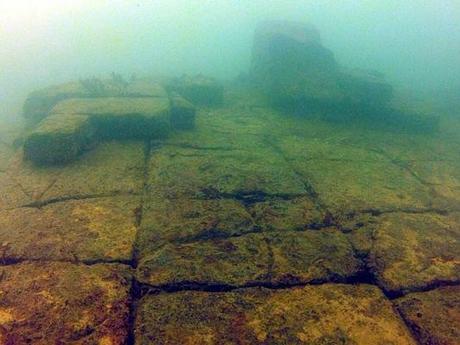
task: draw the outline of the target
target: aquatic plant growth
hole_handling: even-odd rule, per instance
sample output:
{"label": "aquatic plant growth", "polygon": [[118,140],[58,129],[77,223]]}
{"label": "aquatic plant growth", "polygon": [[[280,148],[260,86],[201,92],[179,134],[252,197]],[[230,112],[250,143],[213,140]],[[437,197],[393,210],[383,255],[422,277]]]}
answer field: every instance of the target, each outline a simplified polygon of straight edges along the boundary
{"label": "aquatic plant growth", "polygon": [[[117,73],[106,79],[88,78],[32,92],[24,103],[25,132],[0,126],[0,343],[9,344],[218,344],[357,344],[458,345],[460,314],[460,118],[422,114],[411,106],[398,108],[397,91],[377,72],[347,71],[321,43],[316,29],[303,23],[269,22],[260,25],[255,35],[252,65],[247,77],[227,83],[201,74],[166,78],[133,77],[127,80]],[[16,135],[25,137],[22,148],[13,144]]]}

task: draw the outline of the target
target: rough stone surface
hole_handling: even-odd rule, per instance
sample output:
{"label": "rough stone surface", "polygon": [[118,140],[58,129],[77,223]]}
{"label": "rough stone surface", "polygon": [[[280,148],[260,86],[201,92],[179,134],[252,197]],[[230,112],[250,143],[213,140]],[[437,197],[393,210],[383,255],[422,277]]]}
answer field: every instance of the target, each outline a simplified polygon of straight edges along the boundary
{"label": "rough stone surface", "polygon": [[128,335],[130,277],[126,269],[115,265],[98,265],[90,266],[61,263],[24,263],[12,266],[0,267],[1,276],[0,287],[0,340],[2,344],[35,344],[39,345],[58,344],[124,344]]}
{"label": "rough stone surface", "polygon": [[421,344],[425,345],[434,344],[456,345],[460,343],[460,330],[458,326],[460,323],[460,286],[453,286],[451,287],[443,287],[427,292],[411,293],[401,298],[396,300],[396,305],[402,316],[414,333]]}
{"label": "rough stone surface", "polygon": [[135,334],[137,344],[227,344],[360,344],[392,344],[397,345],[416,344],[390,303],[375,286],[363,285],[344,285],[327,284],[319,286],[310,286],[285,290],[248,289],[225,293],[191,292],[184,292],[146,296],[141,300],[137,317]]}
{"label": "rough stone surface", "polygon": [[54,115],[46,118],[41,122],[35,131],[26,138],[24,145],[24,158],[38,164],[46,164],[65,163],[73,160],[87,148],[93,144],[94,140],[95,129],[90,122],[88,116],[84,115],[78,115],[60,116]]}
{"label": "rough stone surface", "polygon": [[0,262],[12,262],[24,260],[58,260],[95,262],[96,261],[118,261],[131,262],[134,241],[136,234],[136,211],[140,203],[139,199],[135,197],[114,197],[112,198],[103,198],[67,201],[48,205],[41,208],[20,208],[0,212]]}
{"label": "rough stone surface", "polygon": [[[143,181],[144,144],[138,142],[105,142],[93,150],[82,155],[80,159],[64,166],[43,166],[39,167],[23,160],[21,151],[14,157],[7,171],[8,180],[14,187],[13,192],[5,197],[23,199],[23,203],[19,201],[14,204],[42,203],[50,200],[72,198],[85,196],[125,194],[139,193],[142,189]],[[19,198],[20,192],[26,195],[26,198]]]}
{"label": "rough stone surface", "polygon": [[393,293],[412,291],[432,286],[445,282],[451,283],[460,282],[460,230],[459,226],[460,214],[456,213],[447,216],[430,213],[424,214],[396,214],[382,215],[375,226],[374,241],[370,254],[371,263],[376,273],[378,281],[385,290]]}
{"label": "rough stone surface", "polygon": [[168,244],[148,255],[144,255],[139,261],[137,272],[137,277],[139,281],[156,287],[161,286],[170,286],[174,287],[186,285],[211,286],[238,286],[249,285],[268,281],[269,259],[269,249],[266,241],[261,234],[251,234],[241,237],[197,242],[186,244]]}

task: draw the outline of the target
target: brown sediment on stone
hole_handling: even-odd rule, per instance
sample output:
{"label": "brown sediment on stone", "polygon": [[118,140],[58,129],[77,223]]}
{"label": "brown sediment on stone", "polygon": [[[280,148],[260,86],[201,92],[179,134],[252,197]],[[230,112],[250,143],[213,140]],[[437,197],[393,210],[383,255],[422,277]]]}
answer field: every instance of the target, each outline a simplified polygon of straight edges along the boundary
{"label": "brown sediment on stone", "polygon": [[80,159],[64,166],[36,166],[22,159],[22,153],[18,152],[9,165],[5,179],[9,179],[12,191],[6,195],[11,197],[20,192],[26,195],[17,202],[11,203],[11,208],[26,205],[39,205],[50,200],[72,199],[80,197],[97,195],[138,194],[142,191],[143,157],[142,143],[134,141],[126,141],[121,143],[115,142],[106,142],[101,144],[93,150],[84,154]]}
{"label": "brown sediment on stone", "polygon": [[47,205],[40,208],[21,208],[5,211],[0,211],[0,229],[1,261],[45,260],[49,261],[53,260],[74,262],[130,262],[136,233],[135,216],[135,211],[139,203],[139,197],[111,197],[93,199],[75,200],[54,204]]}
{"label": "brown sediment on stone", "polygon": [[304,344],[307,340],[314,343],[336,343],[341,342],[365,344],[377,343],[382,341],[401,344],[416,344],[399,317],[394,311],[391,305],[376,287],[365,285],[324,284],[319,286],[309,286],[284,290],[272,290],[260,288],[253,288],[228,292],[183,292],[145,296],[140,300],[135,332],[137,344],[148,344],[152,342],[173,344],[236,343],[260,344],[275,343]]}
{"label": "brown sediment on stone", "polygon": [[453,213],[448,215],[432,214],[395,214],[382,215],[375,224],[374,243],[371,249],[369,258],[371,266],[374,271],[378,284],[391,296],[396,296],[410,292],[451,283],[457,283],[460,279],[460,234],[458,229],[459,213]]}
{"label": "brown sediment on stone", "polygon": [[453,345],[459,343],[460,335],[460,331],[458,326],[460,323],[460,280],[459,285],[442,287],[426,292],[422,292],[410,293],[403,297],[394,300],[396,307],[404,320],[420,343],[424,345],[433,344],[440,344]]}
{"label": "brown sediment on stone", "polygon": [[76,343],[121,344],[126,341],[129,327],[130,279],[129,270],[119,265],[96,265],[90,266],[65,263],[22,263],[14,266],[0,267],[1,274],[0,289],[2,293],[0,305],[0,339],[6,344],[18,344],[31,343],[35,344],[66,343]]}

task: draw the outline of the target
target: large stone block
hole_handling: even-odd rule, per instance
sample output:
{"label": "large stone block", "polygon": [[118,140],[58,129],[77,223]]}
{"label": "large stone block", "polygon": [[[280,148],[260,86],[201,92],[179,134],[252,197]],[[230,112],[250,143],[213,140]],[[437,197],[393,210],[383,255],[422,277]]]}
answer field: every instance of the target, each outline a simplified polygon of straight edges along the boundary
{"label": "large stone block", "polygon": [[73,160],[86,149],[94,144],[95,136],[95,127],[90,121],[88,115],[53,115],[42,120],[38,127],[25,139],[24,146],[24,158],[38,164],[48,164],[65,163]]}
{"label": "large stone block", "polygon": [[167,98],[144,97],[140,98],[125,97],[119,98],[108,97],[110,98],[79,98],[66,100],[59,103],[52,109],[51,114],[56,115],[86,115],[90,117],[96,128],[98,136],[109,138],[155,138],[164,137],[168,134],[170,127],[170,104]]}
{"label": "large stone block", "polygon": [[415,345],[415,341],[390,303],[377,287],[366,285],[325,284],[318,286],[308,286],[301,288],[279,290],[259,289],[253,288],[224,293],[195,292],[189,291],[167,294],[151,295],[143,297],[139,304],[135,331],[136,345],[156,344],[290,344],[294,345],[309,344],[315,345],[326,344],[352,344],[357,345],[382,344]]}

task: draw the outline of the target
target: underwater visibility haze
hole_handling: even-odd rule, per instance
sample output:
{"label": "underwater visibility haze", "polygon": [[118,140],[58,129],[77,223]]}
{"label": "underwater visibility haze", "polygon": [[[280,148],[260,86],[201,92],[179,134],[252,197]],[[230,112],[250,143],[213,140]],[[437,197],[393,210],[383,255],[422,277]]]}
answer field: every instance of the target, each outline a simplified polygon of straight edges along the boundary
{"label": "underwater visibility haze", "polygon": [[387,344],[460,345],[460,16],[460,3],[456,0],[296,1],[74,0],[4,1],[0,5],[0,344],[198,344]]}

